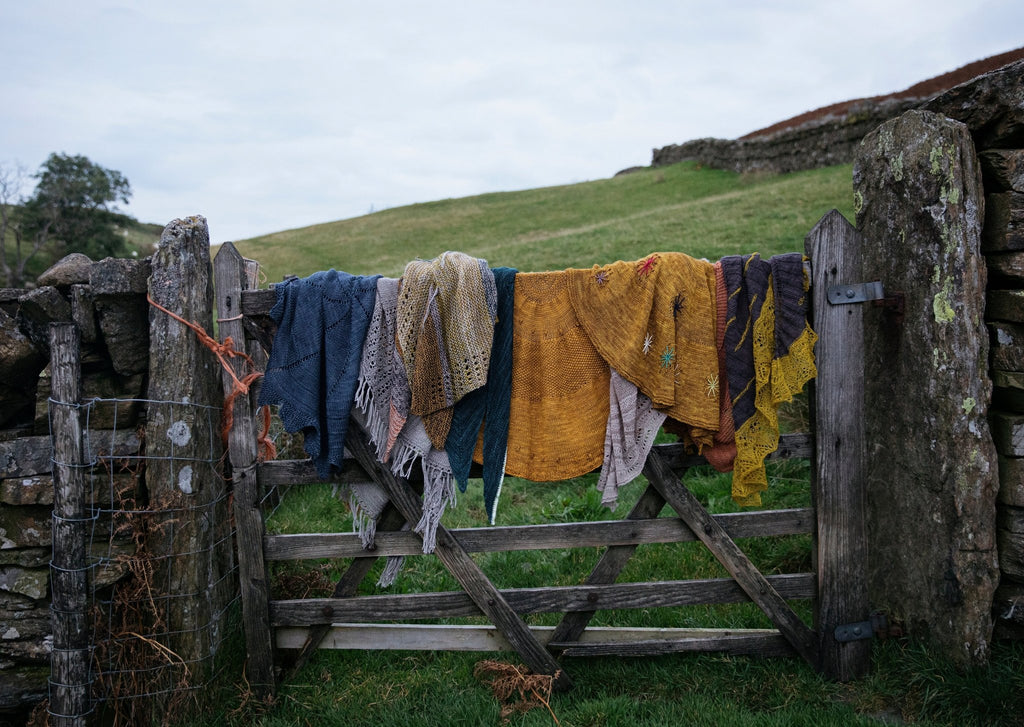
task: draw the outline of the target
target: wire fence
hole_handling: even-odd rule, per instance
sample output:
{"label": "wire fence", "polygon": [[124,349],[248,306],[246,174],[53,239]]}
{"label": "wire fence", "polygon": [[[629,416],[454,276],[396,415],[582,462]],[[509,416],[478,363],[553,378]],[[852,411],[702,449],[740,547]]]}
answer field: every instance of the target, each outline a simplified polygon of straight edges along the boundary
{"label": "wire fence", "polygon": [[[56,687],[86,690],[84,715],[48,714],[61,718],[109,712],[117,723],[169,722],[190,702],[190,696],[217,680],[227,666],[217,655],[229,634],[237,630],[238,578],[230,489],[224,481],[225,458],[219,436],[221,409],[189,402],[96,398],[79,404],[50,400],[51,439],[55,437],[53,412],[59,407],[77,407],[83,427],[83,463],[54,462],[54,466],[81,469],[83,516],[69,519],[54,513],[54,531],[66,524],[78,524],[85,537],[84,581],[86,590],[84,614],[67,614],[54,607],[54,616],[81,617],[88,632],[85,684],[66,685],[50,680],[51,698]],[[145,422],[169,422],[162,448],[147,442]],[[68,574],[57,551],[63,546],[55,540],[51,572],[54,583]]]}

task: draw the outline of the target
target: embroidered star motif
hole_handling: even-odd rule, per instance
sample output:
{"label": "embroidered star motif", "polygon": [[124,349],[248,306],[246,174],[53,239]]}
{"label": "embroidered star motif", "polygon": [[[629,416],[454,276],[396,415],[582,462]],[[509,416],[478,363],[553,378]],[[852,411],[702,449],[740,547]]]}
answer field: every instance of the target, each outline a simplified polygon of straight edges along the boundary
{"label": "embroidered star motif", "polygon": [[706,394],[709,398],[713,398],[718,395],[719,387],[719,379],[717,375],[712,375],[707,378]]}
{"label": "embroidered star motif", "polygon": [[596,283],[600,286],[604,286],[608,281],[610,276],[609,272],[605,270],[601,270],[594,274],[594,279]]}
{"label": "embroidered star motif", "polygon": [[643,345],[643,352],[646,357],[650,350],[653,343],[653,336],[649,333],[647,333],[644,340]]}
{"label": "embroidered star motif", "polygon": [[643,279],[650,275],[653,271],[658,258],[658,254],[653,254],[642,260],[636,264],[636,272],[639,279]]}
{"label": "embroidered star motif", "polygon": [[683,309],[685,301],[685,297],[681,294],[677,294],[673,300],[672,307],[673,319],[677,318],[678,315]]}
{"label": "embroidered star motif", "polygon": [[675,353],[674,347],[670,345],[665,348],[660,357],[661,363],[661,367],[664,369],[670,369],[674,363]]}

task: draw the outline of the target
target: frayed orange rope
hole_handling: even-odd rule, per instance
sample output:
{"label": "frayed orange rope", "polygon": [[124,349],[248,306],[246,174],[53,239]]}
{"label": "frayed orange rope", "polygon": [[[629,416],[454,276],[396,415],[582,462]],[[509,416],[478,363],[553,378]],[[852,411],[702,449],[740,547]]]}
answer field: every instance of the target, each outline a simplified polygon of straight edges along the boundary
{"label": "frayed orange rope", "polygon": [[[233,406],[237,396],[249,394],[250,385],[264,375],[257,370],[252,358],[245,353],[234,349],[233,337],[227,336],[222,343],[215,340],[197,323],[188,321],[154,301],[147,293],[147,301],[153,306],[189,328],[196,334],[202,344],[212,351],[224,369],[232,379],[234,383],[231,391],[226,398],[223,407],[221,436],[225,444],[233,425]],[[258,462],[276,459],[276,447],[269,437],[269,430],[271,418],[269,406],[262,406],[261,411],[263,427],[257,437],[258,445]],[[252,371],[240,379],[235,373],[228,359],[241,358],[247,363]]]}

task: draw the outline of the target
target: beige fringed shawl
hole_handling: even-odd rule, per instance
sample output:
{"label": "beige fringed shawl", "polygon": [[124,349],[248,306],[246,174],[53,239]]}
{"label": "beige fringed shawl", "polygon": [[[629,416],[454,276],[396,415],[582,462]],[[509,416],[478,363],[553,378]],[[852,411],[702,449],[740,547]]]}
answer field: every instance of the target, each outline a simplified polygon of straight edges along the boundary
{"label": "beige fringed shawl", "polygon": [[446,252],[434,259],[411,261],[406,267],[402,278],[397,307],[397,343],[410,385],[411,395],[410,413],[422,416],[430,440],[437,449],[443,449],[451,422],[452,406],[467,393],[486,384],[496,315],[497,297],[493,274],[485,261],[457,252]]}

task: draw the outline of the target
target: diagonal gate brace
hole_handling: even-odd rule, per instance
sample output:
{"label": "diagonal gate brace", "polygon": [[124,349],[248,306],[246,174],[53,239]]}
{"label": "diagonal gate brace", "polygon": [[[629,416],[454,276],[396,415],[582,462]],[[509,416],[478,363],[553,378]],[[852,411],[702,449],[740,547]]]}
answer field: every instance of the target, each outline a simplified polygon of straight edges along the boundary
{"label": "diagonal gate brace", "polygon": [[720,525],[675,475],[657,450],[652,450],[642,472],[693,532],[717,558],[751,599],[771,620],[800,656],[813,666],[817,666],[818,656],[817,641],[814,632],[801,620]]}
{"label": "diagonal gate brace", "polygon": [[[439,523],[434,553],[480,609],[519,654],[533,672],[552,675],[554,690],[565,691],[572,687],[572,680],[553,657],[540,643],[532,632],[448,529]],[[349,426],[346,438],[346,447],[370,476],[382,486],[397,509],[408,522],[418,522],[422,514],[422,502],[407,481],[397,477],[378,462],[364,430],[354,419]]]}

